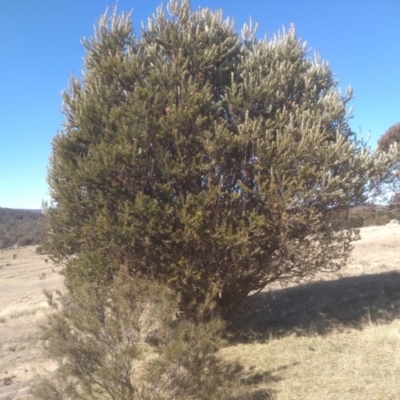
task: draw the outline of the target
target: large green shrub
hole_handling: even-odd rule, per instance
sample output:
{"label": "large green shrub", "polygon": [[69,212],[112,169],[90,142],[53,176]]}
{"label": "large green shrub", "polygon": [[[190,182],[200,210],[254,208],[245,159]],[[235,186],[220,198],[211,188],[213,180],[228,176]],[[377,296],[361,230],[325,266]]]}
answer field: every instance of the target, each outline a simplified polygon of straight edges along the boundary
{"label": "large green shrub", "polygon": [[56,296],[48,294],[51,305],[58,310],[48,316],[41,326],[42,338],[46,342],[48,356],[57,362],[57,368],[51,375],[38,377],[32,387],[32,393],[40,400],[95,399],[131,400],[171,399],[219,399],[217,390],[221,385],[222,370],[216,352],[220,343],[219,332],[223,326],[219,319],[195,324],[182,317],[177,318],[178,296],[166,287],[153,282],[120,274],[116,280],[108,287],[84,283],[72,292]]}
{"label": "large green shrub", "polygon": [[222,19],[221,13],[203,9],[193,11],[186,0],[168,2],[169,15],[160,8],[139,37],[135,37],[129,16],[103,16],[97,26],[94,37],[85,41],[86,54],[83,79],[71,78],[69,89],[63,94],[65,119],[63,131],[55,137],[48,179],[53,200],[47,211],[49,222],[48,246],[53,259],[65,263],[66,283],[71,286],[83,281],[111,282],[118,265],[122,265],[133,275],[142,275],[166,284],[181,294],[181,309],[187,311],[219,309],[226,315],[245,299],[248,294],[274,281],[300,279],[321,270],[337,270],[344,265],[355,237],[343,216],[348,208],[365,201],[369,184],[382,175],[393,161],[393,154],[377,157],[357,141],[349,126],[346,105],[351,98],[351,91],[335,91],[336,81],[326,62],[310,56],[305,44],[297,38],[293,27],[270,40],[256,39],[254,30],[246,25],[240,35],[231,21]]}

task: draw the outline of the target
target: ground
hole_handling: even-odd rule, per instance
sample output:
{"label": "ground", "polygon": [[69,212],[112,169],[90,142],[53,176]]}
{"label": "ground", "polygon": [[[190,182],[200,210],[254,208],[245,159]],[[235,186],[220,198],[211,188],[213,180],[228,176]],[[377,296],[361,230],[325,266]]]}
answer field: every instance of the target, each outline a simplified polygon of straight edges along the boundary
{"label": "ground", "polygon": [[226,362],[236,362],[241,373],[236,381],[236,398],[286,400],[380,400],[391,400],[400,399],[400,386],[398,382],[400,369],[400,225],[389,225],[380,227],[361,228],[361,240],[355,243],[351,261],[346,269],[334,274],[320,274],[312,282],[283,288],[276,285],[248,300],[248,311],[235,321],[234,337],[230,345],[219,351]]}
{"label": "ground", "polygon": [[[319,274],[312,282],[288,287],[271,286],[248,301],[247,310],[238,317],[229,345],[220,351],[221,358],[236,369],[232,384],[235,399],[315,400],[320,399],[355,400],[360,399],[400,399],[400,387],[397,383],[400,369],[400,225],[389,226],[361,228],[361,240],[356,242],[351,261],[346,269],[334,274]],[[54,366],[42,356],[36,325],[49,310],[43,290],[55,290],[63,286],[59,267],[53,265],[46,255],[36,254],[35,247],[22,247],[0,251],[0,400],[29,399],[29,381],[37,374]]]}
{"label": "ground", "polygon": [[29,381],[46,367],[51,367],[50,363],[43,358],[37,332],[37,324],[49,308],[43,290],[53,291],[62,287],[62,276],[57,272],[61,269],[53,265],[46,255],[36,254],[36,246],[23,247],[7,249],[0,251],[0,384],[0,400],[23,399],[28,398]]}

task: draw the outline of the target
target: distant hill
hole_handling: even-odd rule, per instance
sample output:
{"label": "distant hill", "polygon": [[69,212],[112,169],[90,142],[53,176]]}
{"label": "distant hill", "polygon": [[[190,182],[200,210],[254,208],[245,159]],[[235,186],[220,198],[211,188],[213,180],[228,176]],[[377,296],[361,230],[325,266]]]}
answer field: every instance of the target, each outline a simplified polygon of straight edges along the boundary
{"label": "distant hill", "polygon": [[15,245],[22,246],[39,244],[43,236],[45,228],[45,217],[41,212],[41,210],[20,210],[0,207],[0,249],[1,249]]}
{"label": "distant hill", "polygon": [[395,219],[400,221],[400,204],[391,204],[386,206],[370,204],[371,205],[365,205],[352,208],[349,213],[349,219],[356,222],[356,227],[380,226],[388,224],[391,220]]}

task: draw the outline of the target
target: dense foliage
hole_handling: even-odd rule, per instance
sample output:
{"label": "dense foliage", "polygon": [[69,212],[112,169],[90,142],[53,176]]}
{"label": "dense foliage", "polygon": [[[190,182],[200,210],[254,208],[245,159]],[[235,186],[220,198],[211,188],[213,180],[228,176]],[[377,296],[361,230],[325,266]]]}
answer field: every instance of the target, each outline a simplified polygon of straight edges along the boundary
{"label": "dense foliage", "polygon": [[141,33],[140,39],[135,36],[129,16],[103,15],[92,38],[85,41],[86,54],[83,79],[72,78],[63,98],[66,118],[63,131],[55,137],[48,179],[53,201],[47,210],[49,221],[48,246],[54,259],[65,263],[66,283],[71,287],[84,281],[109,283],[120,265],[132,275],[144,276],[166,284],[181,294],[181,309],[188,312],[218,310],[227,315],[251,293],[276,280],[297,280],[311,276],[318,271],[336,271],[344,265],[350,253],[352,241],[357,237],[347,224],[346,213],[350,207],[365,202],[369,185],[382,175],[393,162],[394,154],[376,156],[357,140],[349,126],[346,105],[352,96],[350,88],[344,95],[335,89],[337,82],[327,63],[310,55],[304,42],[298,39],[293,27],[271,39],[257,39],[252,26],[245,26],[240,35],[230,20],[223,20],[221,13],[206,9],[192,10],[188,1],[169,1],[167,15],[161,7]]}
{"label": "dense foliage", "polygon": [[42,335],[47,347],[47,354],[57,362],[57,367],[53,373],[38,377],[31,388],[35,398],[45,400],[89,399],[138,400],[165,399],[219,399],[217,390],[222,384],[222,368],[216,356],[220,340],[219,333],[223,325],[219,320],[196,324],[175,316],[179,301],[177,295],[163,286],[138,278],[132,279],[121,273],[111,286],[106,287],[85,283],[72,292],[62,295],[47,294],[51,305],[58,311],[50,314],[42,324]]}

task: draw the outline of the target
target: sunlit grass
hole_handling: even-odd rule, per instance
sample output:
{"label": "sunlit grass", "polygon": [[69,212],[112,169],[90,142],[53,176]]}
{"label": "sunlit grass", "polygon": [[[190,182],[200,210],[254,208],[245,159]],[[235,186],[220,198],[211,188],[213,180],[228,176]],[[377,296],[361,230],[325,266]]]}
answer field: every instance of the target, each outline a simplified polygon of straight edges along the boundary
{"label": "sunlit grass", "polygon": [[[400,395],[400,386],[397,381],[400,374],[400,321],[396,320],[389,324],[365,326],[363,330],[347,329],[343,332],[334,331],[324,336],[320,335],[298,336],[294,334],[285,337],[268,340],[263,343],[240,344],[222,349],[220,353],[224,360],[241,364],[243,368],[242,382],[235,382],[237,392],[247,390],[249,395],[262,389],[268,390],[276,400],[301,399],[350,399],[397,399]],[[246,384],[246,380],[254,382],[251,388]]]}

